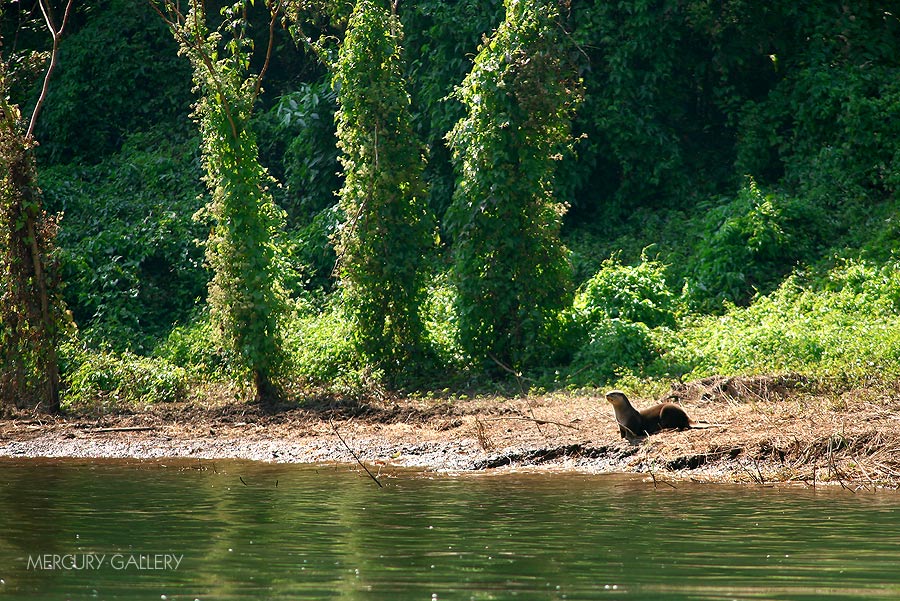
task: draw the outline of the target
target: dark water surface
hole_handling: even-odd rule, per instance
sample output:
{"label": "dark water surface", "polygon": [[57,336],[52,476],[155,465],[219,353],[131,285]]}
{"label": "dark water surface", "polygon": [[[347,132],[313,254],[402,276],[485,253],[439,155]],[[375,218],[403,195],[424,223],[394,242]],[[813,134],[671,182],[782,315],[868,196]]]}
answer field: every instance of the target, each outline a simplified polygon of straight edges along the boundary
{"label": "dark water surface", "polygon": [[273,599],[483,600],[492,599],[900,599],[900,494],[679,484],[677,489],[618,476],[539,475],[491,475],[429,478],[410,472],[383,477],[384,489],[348,467],[317,467],[226,462],[195,464],[169,462],[0,461],[0,599],[166,599],[170,600]]}

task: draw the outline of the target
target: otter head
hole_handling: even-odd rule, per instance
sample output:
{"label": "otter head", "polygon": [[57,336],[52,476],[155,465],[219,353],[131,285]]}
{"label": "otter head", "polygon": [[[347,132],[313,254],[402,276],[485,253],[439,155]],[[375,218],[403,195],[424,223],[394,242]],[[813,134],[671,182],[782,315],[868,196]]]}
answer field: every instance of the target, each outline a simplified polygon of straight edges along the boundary
{"label": "otter head", "polygon": [[622,391],[616,390],[612,390],[614,391],[607,392],[605,396],[608,402],[609,402],[614,406],[625,406],[630,405],[629,401],[626,396]]}

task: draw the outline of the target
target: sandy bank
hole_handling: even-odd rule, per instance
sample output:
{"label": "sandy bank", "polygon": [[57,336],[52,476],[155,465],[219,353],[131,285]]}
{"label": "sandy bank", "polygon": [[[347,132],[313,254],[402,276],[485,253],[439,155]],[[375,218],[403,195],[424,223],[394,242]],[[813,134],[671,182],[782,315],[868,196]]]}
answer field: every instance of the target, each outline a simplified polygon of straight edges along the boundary
{"label": "sandy bank", "polygon": [[[398,399],[315,402],[269,414],[249,405],[160,405],[135,414],[0,420],[0,456],[18,457],[143,458],[173,457],[207,459],[232,458],[296,463],[355,462],[354,454],[369,467],[394,466],[446,472],[521,469],[555,471],[644,473],[655,480],[687,479],[765,484],[788,483],[810,486],[828,483],[849,488],[900,487],[900,392],[884,389],[829,390],[792,376],[736,379],[716,378],[674,387],[671,393],[693,418],[725,425],[715,429],[660,433],[636,444],[620,439],[612,411],[599,392],[591,395],[554,394],[514,399],[492,397],[466,400]],[[633,398],[636,407],[658,400]]]}

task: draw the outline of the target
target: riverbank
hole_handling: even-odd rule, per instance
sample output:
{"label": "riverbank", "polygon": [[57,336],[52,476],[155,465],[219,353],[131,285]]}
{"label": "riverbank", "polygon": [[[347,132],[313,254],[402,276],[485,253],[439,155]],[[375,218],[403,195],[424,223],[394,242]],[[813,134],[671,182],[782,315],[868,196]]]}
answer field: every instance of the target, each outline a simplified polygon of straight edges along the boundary
{"label": "riverbank", "polygon": [[[550,471],[643,473],[655,482],[685,480],[766,484],[793,483],[808,486],[831,484],[854,490],[879,487],[900,488],[900,391],[882,386],[841,390],[793,376],[748,378],[715,378],[673,386],[671,394],[694,419],[722,425],[711,429],[660,433],[635,444],[620,439],[611,407],[599,391],[591,394],[560,393],[513,399],[492,397],[458,400],[404,398],[309,401],[302,406],[268,413],[253,405],[220,403],[160,404],[138,413],[95,416],[82,415],[0,420],[0,457],[150,458],[173,457],[209,460],[229,458],[298,463],[361,462],[374,471],[391,466],[446,472],[524,469]],[[640,408],[660,399],[635,398],[633,403]]]}

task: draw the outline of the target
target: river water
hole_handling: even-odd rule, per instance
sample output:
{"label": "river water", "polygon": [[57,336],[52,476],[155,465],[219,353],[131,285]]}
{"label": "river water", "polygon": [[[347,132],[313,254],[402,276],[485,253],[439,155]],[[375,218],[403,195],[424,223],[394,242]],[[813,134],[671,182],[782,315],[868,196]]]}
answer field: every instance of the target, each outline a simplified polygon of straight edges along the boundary
{"label": "river water", "polygon": [[900,599],[900,493],[798,488],[785,489],[678,483],[676,488],[631,477],[531,474],[428,476],[414,472],[381,474],[382,489],[358,469],[235,462],[101,462],[0,460],[0,599],[226,600],[231,599],[466,600],[511,599]]}

